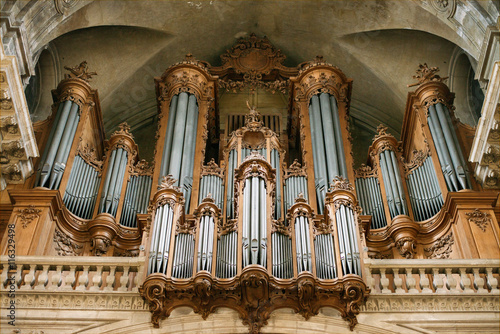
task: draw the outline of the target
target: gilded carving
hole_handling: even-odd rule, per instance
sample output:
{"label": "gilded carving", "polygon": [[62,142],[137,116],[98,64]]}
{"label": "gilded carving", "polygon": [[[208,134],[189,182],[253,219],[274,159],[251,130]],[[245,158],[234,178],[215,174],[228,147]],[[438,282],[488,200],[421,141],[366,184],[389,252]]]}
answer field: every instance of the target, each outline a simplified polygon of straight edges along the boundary
{"label": "gilded carving", "polygon": [[68,79],[73,78],[78,78],[83,80],[87,82],[89,82],[92,77],[93,76],[98,74],[95,72],[89,72],[88,66],[86,61],[82,61],[79,65],[72,67],[64,66],[64,69],[68,70],[70,73],[66,74],[66,78]]}
{"label": "gilded carving", "polygon": [[491,221],[490,214],[485,212],[481,212],[480,210],[476,208],[471,212],[465,214],[468,218],[469,223],[473,223],[479,227],[485,233],[488,226]]}
{"label": "gilded carving", "polygon": [[430,247],[424,249],[428,258],[437,259],[448,259],[452,251],[452,246],[454,243],[454,237],[452,232],[441,238]]}
{"label": "gilded carving", "polygon": [[207,164],[202,166],[201,176],[210,175],[214,175],[223,178],[224,174],[224,172],[223,168],[219,167],[213,158]]}
{"label": "gilded carving", "polygon": [[23,229],[24,228],[28,228],[26,227],[34,220],[40,217],[40,213],[43,211],[41,209],[37,209],[34,205],[30,205],[26,208],[22,209],[18,209],[18,216],[21,220]]}
{"label": "gilded carving", "polygon": [[336,176],[338,177],[334,178],[330,184],[330,188],[327,190],[330,192],[337,190],[343,190],[350,191],[350,192],[354,191],[354,188],[350,182],[345,178],[341,176]]}
{"label": "gilded carving", "polygon": [[77,256],[82,254],[83,250],[83,246],[75,242],[65,234],[59,230],[55,228],[53,240],[54,244],[54,248],[59,256]]}

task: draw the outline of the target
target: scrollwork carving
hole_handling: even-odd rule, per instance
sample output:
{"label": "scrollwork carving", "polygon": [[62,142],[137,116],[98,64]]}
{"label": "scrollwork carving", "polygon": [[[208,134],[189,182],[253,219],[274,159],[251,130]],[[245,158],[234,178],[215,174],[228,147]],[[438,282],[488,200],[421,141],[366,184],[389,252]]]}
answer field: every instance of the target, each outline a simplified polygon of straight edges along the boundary
{"label": "scrollwork carving", "polygon": [[402,256],[407,259],[413,259],[416,253],[416,241],[414,238],[410,237],[403,237],[396,241],[395,245],[399,252],[401,256]]}
{"label": "scrollwork carving", "polygon": [[80,255],[83,251],[83,246],[75,242],[71,239],[65,234],[59,230],[55,228],[53,240],[54,244],[54,248],[59,256],[76,256]]}
{"label": "scrollwork carving", "polygon": [[424,249],[428,258],[437,259],[445,259],[449,258],[452,251],[452,247],[454,243],[454,237],[452,232],[441,238],[430,247]]}

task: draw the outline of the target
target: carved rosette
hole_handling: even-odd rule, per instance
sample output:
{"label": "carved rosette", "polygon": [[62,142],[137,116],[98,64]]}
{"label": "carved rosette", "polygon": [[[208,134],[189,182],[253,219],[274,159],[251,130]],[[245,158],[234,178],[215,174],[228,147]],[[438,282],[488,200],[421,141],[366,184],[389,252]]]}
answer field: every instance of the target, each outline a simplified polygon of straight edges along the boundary
{"label": "carved rosette", "polygon": [[370,291],[360,277],[353,275],[347,275],[342,278],[327,282],[316,279],[310,272],[302,272],[295,280],[282,280],[269,276],[266,270],[259,266],[252,265],[244,268],[240,275],[230,279],[220,280],[211,276],[208,272],[201,271],[188,280],[179,281],[169,278],[162,274],[150,274],[139,289],[142,296],[149,305],[151,313],[151,320],[155,328],[160,327],[160,320],[167,318],[175,308],[185,306],[190,307],[205,319],[220,307],[226,307],[237,311],[244,324],[248,325],[250,333],[259,333],[266,324],[274,310],[282,308],[289,308],[300,314],[306,319],[318,314],[321,307],[332,307],[339,311],[352,330],[357,322],[356,317],[360,310],[360,306],[364,304]]}

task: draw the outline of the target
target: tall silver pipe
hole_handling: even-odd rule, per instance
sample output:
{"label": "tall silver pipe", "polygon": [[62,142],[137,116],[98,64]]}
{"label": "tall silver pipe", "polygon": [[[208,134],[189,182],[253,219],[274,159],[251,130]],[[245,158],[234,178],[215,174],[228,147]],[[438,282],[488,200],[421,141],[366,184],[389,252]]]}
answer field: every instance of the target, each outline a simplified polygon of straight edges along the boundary
{"label": "tall silver pipe", "polygon": [[182,160],[182,153],[184,148],[184,144],[186,123],[188,103],[189,97],[188,93],[183,92],[179,94],[177,107],[177,111],[175,124],[174,129],[172,146],[171,155],[169,161],[169,167],[167,173],[173,176],[173,178],[178,181],[174,184],[177,186],[182,186],[182,180],[180,180],[181,166]]}
{"label": "tall silver pipe", "polygon": [[320,106],[324,137],[326,158],[327,174],[327,181],[333,180],[336,176],[340,175],[339,170],[338,162],[339,158],[337,155],[337,149],[335,141],[333,124],[332,115],[330,104],[329,94],[325,93],[321,93],[319,97],[320,101]]}
{"label": "tall silver pipe", "polygon": [[259,183],[260,199],[260,206],[259,210],[260,214],[259,234],[259,238],[260,250],[259,248],[260,259],[259,264],[266,267],[267,263],[267,216],[266,193],[265,182],[262,178],[258,178]]}
{"label": "tall silver pipe", "polygon": [[172,147],[173,135],[174,128],[176,115],[177,111],[177,107],[178,95],[172,97],[170,105],[169,112],[168,121],[164,143],[162,157],[162,161],[160,169],[160,173],[158,183],[160,184],[163,177],[166,176],[170,161],[170,155]]}
{"label": "tall silver pipe", "polygon": [[405,195],[402,184],[401,177],[399,170],[395,153],[391,150],[388,150],[386,154],[386,155],[390,156],[390,159],[392,163],[392,167],[394,172],[394,176],[396,183],[397,188],[403,211],[401,212],[404,214],[408,214],[406,206]]}
{"label": "tall silver pipe", "polygon": [[343,144],[341,128],[340,123],[340,119],[336,100],[334,96],[330,96],[330,100],[332,113],[332,117],[334,128],[335,138],[337,151],[337,155],[339,158],[339,164],[340,172],[343,177],[347,179],[348,178],[346,162],[344,150],[344,144]]}

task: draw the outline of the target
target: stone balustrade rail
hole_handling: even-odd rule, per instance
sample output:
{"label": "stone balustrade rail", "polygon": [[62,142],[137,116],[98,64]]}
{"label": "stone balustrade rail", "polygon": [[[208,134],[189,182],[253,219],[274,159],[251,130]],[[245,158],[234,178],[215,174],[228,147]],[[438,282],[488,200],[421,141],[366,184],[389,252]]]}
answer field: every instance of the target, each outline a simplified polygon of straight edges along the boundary
{"label": "stone balustrade rail", "polygon": [[499,271],[500,259],[448,259],[444,260],[432,259],[405,259],[401,260],[383,259],[365,259],[365,279],[373,294],[459,294],[499,294],[498,284],[500,280]]}
{"label": "stone balustrade rail", "polygon": [[40,256],[17,256],[13,262],[6,256],[0,256],[0,263],[1,272],[0,279],[3,290],[13,284],[18,291],[35,290],[44,291],[88,291],[123,292],[127,291],[138,292],[138,287],[142,282],[143,271],[145,262],[144,257],[131,258],[127,257],[50,257]]}

